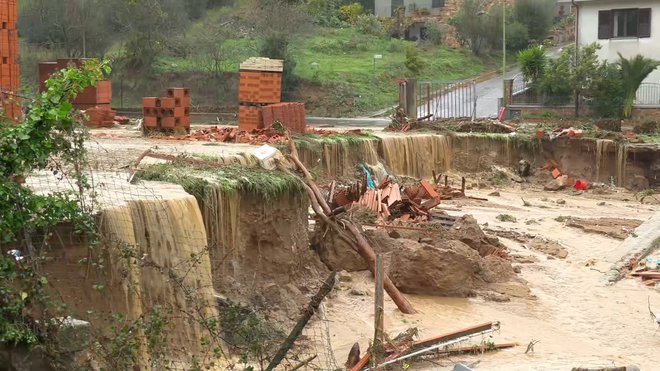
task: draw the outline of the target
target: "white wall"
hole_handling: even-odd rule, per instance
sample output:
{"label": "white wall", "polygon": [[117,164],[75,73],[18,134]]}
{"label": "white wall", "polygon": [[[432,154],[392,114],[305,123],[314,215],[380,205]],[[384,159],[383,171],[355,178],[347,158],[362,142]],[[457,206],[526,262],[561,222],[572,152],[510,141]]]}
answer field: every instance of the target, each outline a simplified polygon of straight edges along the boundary
{"label": "white wall", "polygon": [[[443,8],[432,8],[432,0],[404,0],[404,4],[406,8],[406,12],[409,16],[410,12],[410,5],[414,3],[417,7],[418,10],[425,8],[431,11],[431,15],[439,15]],[[383,17],[387,17],[391,16],[392,8],[391,3],[392,5],[392,0],[375,0],[375,15]]]}
{"label": "white wall", "polygon": [[[619,58],[617,53],[621,53],[626,58],[640,54],[660,61],[660,0],[596,0],[579,2],[579,41],[580,45],[598,42],[602,47],[599,53],[600,60],[607,60],[611,62],[616,62]],[[633,38],[598,40],[598,12],[601,10],[622,9],[627,8],[651,8],[651,38]],[[660,70],[655,70],[644,82],[660,83]]]}

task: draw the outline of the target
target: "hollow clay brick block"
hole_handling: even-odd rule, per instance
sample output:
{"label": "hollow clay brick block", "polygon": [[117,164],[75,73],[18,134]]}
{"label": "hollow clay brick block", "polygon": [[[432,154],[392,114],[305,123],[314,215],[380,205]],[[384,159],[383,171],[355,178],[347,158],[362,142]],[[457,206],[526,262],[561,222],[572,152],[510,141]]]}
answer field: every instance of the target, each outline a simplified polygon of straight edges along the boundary
{"label": "hollow clay brick block", "polygon": [[160,107],[163,108],[174,109],[176,106],[175,102],[176,103],[174,98],[166,97],[162,97],[164,98],[160,98]]}
{"label": "hollow clay brick block", "polygon": [[155,108],[160,106],[159,102],[159,98],[155,97],[143,97],[143,107],[148,108]]}

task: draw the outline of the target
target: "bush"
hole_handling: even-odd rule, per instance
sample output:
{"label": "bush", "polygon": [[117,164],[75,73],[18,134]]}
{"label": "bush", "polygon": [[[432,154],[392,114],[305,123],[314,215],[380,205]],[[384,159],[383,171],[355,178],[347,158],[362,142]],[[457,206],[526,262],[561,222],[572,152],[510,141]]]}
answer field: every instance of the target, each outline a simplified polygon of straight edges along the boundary
{"label": "bush", "polygon": [[355,24],[356,28],[362,33],[376,36],[380,36],[384,35],[384,30],[383,26],[380,21],[375,15],[369,14],[364,14],[357,17]]}
{"label": "bush", "polygon": [[610,118],[619,118],[623,117],[624,96],[622,76],[620,68],[615,64],[605,63],[599,67],[597,77],[592,83],[591,90],[587,92],[589,99],[589,105],[599,117]]}
{"label": "bush", "polygon": [[529,43],[529,36],[528,29],[526,25],[520,22],[515,22],[507,26],[507,31],[506,29],[507,38],[506,42],[508,50],[517,51],[522,50],[528,47]]}
{"label": "bush", "polygon": [[364,8],[362,4],[358,3],[351,3],[353,4],[344,5],[340,7],[339,11],[340,17],[342,20],[351,24],[356,24],[358,17],[364,14]]}
{"label": "bush", "polygon": [[535,85],[539,82],[544,75],[547,63],[548,63],[544,47],[538,46],[534,46],[524,50],[520,51],[517,56],[518,63],[520,64],[525,81],[529,82]]}
{"label": "bush", "polygon": [[433,45],[439,46],[442,45],[444,37],[446,30],[445,25],[437,21],[429,21],[427,24],[427,41]]}
{"label": "bush", "polygon": [[633,128],[633,132],[639,134],[660,134],[660,124],[658,124],[658,122],[651,120],[647,120]]}
{"label": "bush", "polygon": [[415,46],[410,45],[406,48],[406,52],[405,54],[406,58],[404,64],[407,69],[414,75],[417,76],[424,67],[425,64],[420,55],[419,51]]}
{"label": "bush", "polygon": [[601,120],[600,120],[595,123],[596,127],[601,128],[599,129],[615,132],[621,132],[621,128],[622,124],[620,119],[603,119]]}

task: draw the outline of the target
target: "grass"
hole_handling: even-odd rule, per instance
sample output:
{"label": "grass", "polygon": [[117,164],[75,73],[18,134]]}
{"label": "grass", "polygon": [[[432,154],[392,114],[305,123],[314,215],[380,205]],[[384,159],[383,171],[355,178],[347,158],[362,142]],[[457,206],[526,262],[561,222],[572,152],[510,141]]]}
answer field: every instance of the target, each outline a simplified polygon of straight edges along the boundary
{"label": "grass", "polygon": [[[297,63],[295,73],[316,92],[303,97],[311,110],[321,109],[345,116],[366,114],[394,105],[398,98],[397,79],[411,75],[404,66],[406,47],[416,46],[424,65],[417,78],[421,80],[456,80],[475,76],[483,72],[490,56],[480,58],[473,56],[469,50],[420,45],[407,41],[388,37],[365,34],[354,27],[334,28],[317,27],[312,31],[291,42],[291,53]],[[224,40],[223,45],[225,59],[222,64],[223,72],[237,73],[241,62],[250,57],[258,56],[259,38],[234,38]],[[206,72],[203,61],[193,55],[182,57],[161,57],[156,66],[157,73]],[[225,7],[211,11],[201,20],[192,24],[186,36],[191,39],[203,32],[204,25],[227,16]],[[374,54],[380,54],[384,58],[377,61],[374,69]],[[326,106],[333,106],[329,111]]]}
{"label": "grass", "polygon": [[199,199],[204,197],[209,186],[219,189],[224,193],[251,193],[267,201],[273,200],[288,194],[302,194],[304,190],[302,181],[297,176],[291,176],[279,171],[271,171],[255,167],[234,166],[232,165],[219,168],[191,168],[190,164],[178,163],[172,164],[160,164],[147,167],[136,174],[139,179],[162,181],[181,185],[186,191]]}

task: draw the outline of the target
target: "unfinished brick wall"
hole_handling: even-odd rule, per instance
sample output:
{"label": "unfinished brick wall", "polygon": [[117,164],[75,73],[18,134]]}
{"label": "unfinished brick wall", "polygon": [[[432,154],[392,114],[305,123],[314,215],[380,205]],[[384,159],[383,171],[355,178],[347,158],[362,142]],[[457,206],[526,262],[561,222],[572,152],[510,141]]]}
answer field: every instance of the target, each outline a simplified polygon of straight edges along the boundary
{"label": "unfinished brick wall", "polygon": [[17,0],[0,0],[0,87],[2,91],[0,94],[0,103],[2,107],[3,115],[13,121],[19,120],[21,116],[20,102],[14,94],[17,93],[20,87],[20,70],[18,62],[19,51],[18,48],[18,32],[17,28],[18,8]]}

